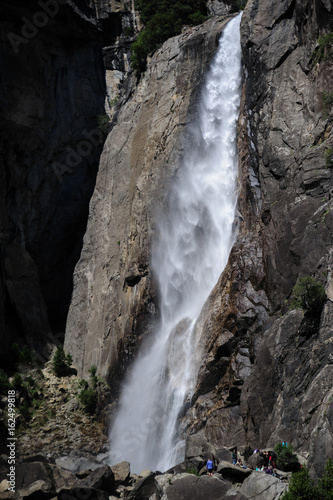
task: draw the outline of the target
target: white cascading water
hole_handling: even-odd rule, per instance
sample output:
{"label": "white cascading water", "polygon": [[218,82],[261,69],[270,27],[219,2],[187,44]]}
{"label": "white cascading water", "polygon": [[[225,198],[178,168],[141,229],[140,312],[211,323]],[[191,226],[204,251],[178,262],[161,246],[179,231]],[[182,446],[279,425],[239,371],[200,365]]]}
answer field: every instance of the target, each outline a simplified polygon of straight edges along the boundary
{"label": "white cascading water", "polygon": [[140,353],[123,388],[119,409],[114,421],[110,435],[112,464],[125,460],[130,462],[132,472],[138,473],[146,469],[164,471],[184,459],[184,444],[179,432],[179,418],[190,401],[195,385],[200,363],[200,338],[202,333],[194,326],[204,304],[225,266],[234,240],[233,228],[236,200],[236,184],[238,167],[236,144],[236,127],[239,111],[241,81],[240,14],[228,23],[222,34],[218,48],[203,86],[197,122],[191,128],[183,159],[169,197],[168,211],[159,223],[159,241],[153,250],[153,269],[159,284],[161,315],[160,326],[144,351]]}

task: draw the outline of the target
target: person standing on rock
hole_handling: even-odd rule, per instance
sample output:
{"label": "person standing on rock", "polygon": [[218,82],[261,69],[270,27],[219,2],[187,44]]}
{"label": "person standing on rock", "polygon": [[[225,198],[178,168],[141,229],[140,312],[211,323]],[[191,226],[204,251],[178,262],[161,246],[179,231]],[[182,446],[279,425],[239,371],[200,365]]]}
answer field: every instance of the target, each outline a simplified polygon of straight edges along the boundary
{"label": "person standing on rock", "polygon": [[206,466],[207,470],[208,476],[213,476],[213,467],[214,465],[212,460],[208,458]]}
{"label": "person standing on rock", "polygon": [[232,451],[232,457],[233,465],[236,465],[237,461],[237,457],[236,448]]}

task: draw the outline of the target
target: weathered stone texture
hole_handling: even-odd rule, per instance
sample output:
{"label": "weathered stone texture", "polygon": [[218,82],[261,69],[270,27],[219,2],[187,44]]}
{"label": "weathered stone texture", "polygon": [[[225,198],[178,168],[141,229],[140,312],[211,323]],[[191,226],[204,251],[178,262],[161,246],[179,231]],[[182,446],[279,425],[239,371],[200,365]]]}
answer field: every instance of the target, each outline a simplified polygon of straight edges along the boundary
{"label": "weathered stone texture", "polygon": [[289,296],[298,276],[313,275],[330,291],[331,286],[332,202],[331,196],[332,170],[325,166],[325,150],[332,146],[331,117],[330,110],[323,110],[322,92],[332,87],[333,68],[331,60],[314,65],[313,56],[318,37],[330,30],[332,18],[332,7],[326,2],[271,2],[269,10],[266,1],[249,1],[242,20],[242,42],[247,71],[246,100],[251,131],[254,144],[262,198],[260,234],[265,275],[264,287],[272,308],[271,312],[279,309],[281,317],[271,318],[264,326],[264,336],[255,356],[255,363],[251,375],[246,379],[241,396],[241,409],[247,440],[255,446],[273,445],[277,442],[287,440],[303,453],[310,452],[310,467],[313,473],[321,474],[325,460],[332,452],[331,434],[332,428],[328,418],[331,393],[331,371],[328,359],[331,347],[332,328],[327,326],[332,314],[332,301],[327,299],[321,318],[320,330],[314,336],[304,327],[303,312],[287,311],[283,303]]}
{"label": "weathered stone texture", "polygon": [[[332,169],[325,166],[325,150],[332,146],[332,113],[323,107],[322,93],[332,87],[333,69],[331,60],[315,62],[313,55],[319,37],[332,29],[332,8],[330,2],[249,0],[243,14],[241,31],[245,76],[238,131],[239,171],[239,193],[236,221],[238,236],[226,268],[207,301],[197,324],[204,332],[197,386],[191,409],[181,422],[186,435],[203,434],[215,447],[232,445],[273,446],[277,441],[288,440],[301,454],[311,453],[310,468],[315,475],[321,474],[326,457],[332,453],[331,367],[332,307]],[[182,133],[196,110],[196,98],[203,72],[213,52],[223,22],[214,17],[201,27],[185,30],[182,35],[165,43],[149,62],[147,72],[133,95],[127,94],[127,102],[121,106],[104,149],[81,259],[76,269],[72,304],[68,320],[65,347],[72,352],[80,373],[86,375],[91,364],[96,364],[101,375],[121,377],[133,358],[139,339],[152,330],[157,317],[157,299],[150,266],[150,252],[156,215],[164,203],[170,181],[182,152]],[[311,274],[326,287],[327,298],[317,330],[310,329],[302,311],[288,311],[288,300],[297,278]],[[233,7],[210,1],[211,9]]]}
{"label": "weathered stone texture", "polygon": [[[332,60],[314,64],[313,55],[318,37],[331,29],[332,7],[324,2],[271,2],[250,0],[242,17],[241,33],[246,77],[239,124],[239,155],[240,163],[238,216],[239,236],[231,252],[228,265],[202,311],[200,320],[205,332],[205,353],[199,373],[194,405],[183,421],[188,433],[203,432],[215,446],[247,443],[254,447],[274,446],[279,441],[287,440],[304,456],[309,456],[309,467],[314,476],[322,473],[326,458],[332,455],[331,382],[332,290],[331,250],[332,240],[332,170],[325,165],[325,149],[332,147],[331,110],[323,110],[322,92],[331,88],[333,79]],[[311,330],[301,310],[288,312],[287,302],[297,278],[312,275],[325,286],[328,299],[322,312],[319,330]]]}
{"label": "weathered stone texture", "polygon": [[80,373],[85,375],[92,364],[96,364],[100,373],[105,376],[111,376],[115,368],[121,371],[133,356],[138,338],[152,330],[156,316],[156,295],[150,267],[150,253],[156,214],[162,207],[168,191],[167,187],[182,153],[182,135],[196,108],[196,100],[203,74],[216,48],[218,37],[225,22],[224,18],[214,18],[201,27],[187,29],[183,34],[167,42],[154,55],[145,74],[129,102],[121,108],[116,123],[106,142],[101,161],[95,192],[90,205],[90,215],[81,258],[75,272],[73,297],[67,324],[65,346],[72,354]]}
{"label": "weathered stone texture", "polygon": [[[54,333],[63,332],[71,293],[72,272],[79,255],[86,223],[89,199],[92,193],[102,144],[102,140],[96,142],[97,132],[96,115],[104,112],[105,91],[102,54],[99,44],[99,30],[95,20],[89,19],[74,5],[56,5],[57,13],[48,17],[37,2],[18,1],[2,3],[0,27],[3,41],[0,51],[2,64],[0,106],[1,121],[0,162],[0,242],[1,248],[0,283],[0,337],[2,360],[6,360],[11,341],[27,342],[38,350],[47,340],[46,336],[52,328]],[[92,131],[96,132],[92,141],[86,137]],[[34,20],[40,25],[42,19],[44,26],[38,28],[33,24]]]}

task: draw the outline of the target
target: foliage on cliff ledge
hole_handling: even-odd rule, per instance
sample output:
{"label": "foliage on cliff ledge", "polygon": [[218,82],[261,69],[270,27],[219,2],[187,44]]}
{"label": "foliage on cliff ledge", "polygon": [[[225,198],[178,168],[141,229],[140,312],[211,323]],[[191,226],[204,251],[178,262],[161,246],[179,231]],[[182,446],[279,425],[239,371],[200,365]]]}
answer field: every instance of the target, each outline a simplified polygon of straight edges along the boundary
{"label": "foliage on cliff ledge", "polygon": [[72,371],[71,368],[72,360],[72,356],[69,354],[65,354],[65,353],[61,345],[58,345],[57,349],[53,357],[52,364],[53,362],[53,371],[56,376],[60,377],[70,375]]}
{"label": "foliage on cliff ledge", "polygon": [[287,447],[282,445],[282,443],[280,443],[275,446],[274,450],[277,456],[277,468],[284,471],[290,471],[297,472],[300,468],[300,464],[298,460],[297,455],[294,453],[292,445],[290,445]]}
{"label": "foliage on cliff ledge", "polygon": [[136,6],[140,13],[140,18],[145,27],[139,34],[137,40],[132,46],[132,52],[131,65],[138,75],[145,71],[147,57],[163,44],[167,39],[180,33],[183,25],[197,25],[203,22],[207,18],[206,0],[136,0]]}
{"label": "foliage on cliff ledge", "polygon": [[326,296],[324,288],[322,284],[318,282],[311,276],[307,276],[302,278],[298,278],[292,292],[292,300],[290,306],[292,308],[304,309],[308,315],[312,317],[316,317],[321,314],[324,303]]}
{"label": "foliage on cliff ledge", "polygon": [[79,389],[78,398],[80,402],[83,407],[84,411],[91,415],[94,414],[98,403],[99,397],[108,387],[103,379],[97,375],[97,369],[94,364],[89,370],[90,380],[81,379],[78,387]]}
{"label": "foliage on cliff ledge", "polygon": [[316,50],[313,54],[313,56],[314,62],[319,63],[326,60],[331,59],[333,55],[333,32],[331,32],[319,37]]}
{"label": "foliage on cliff ledge", "polygon": [[333,463],[332,459],[328,459],[324,473],[323,478],[318,481],[317,486],[310,477],[308,470],[304,467],[298,472],[293,474],[287,491],[282,495],[282,500],[333,500]]}

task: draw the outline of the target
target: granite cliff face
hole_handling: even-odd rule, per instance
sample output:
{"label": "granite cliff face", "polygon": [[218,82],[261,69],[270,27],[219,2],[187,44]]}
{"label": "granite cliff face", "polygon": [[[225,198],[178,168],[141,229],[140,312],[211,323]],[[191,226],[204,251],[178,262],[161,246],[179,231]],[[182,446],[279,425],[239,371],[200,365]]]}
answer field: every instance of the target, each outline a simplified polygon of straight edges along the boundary
{"label": "granite cliff face", "polygon": [[103,376],[121,373],[133,356],[137,342],[145,334],[151,331],[157,318],[156,303],[156,293],[150,266],[150,255],[156,212],[162,209],[177,160],[182,153],[182,139],[186,125],[195,112],[197,96],[204,71],[215,50],[219,35],[227,19],[215,17],[204,26],[185,30],[183,34],[167,42],[152,58],[148,69],[129,102],[120,109],[116,123],[105,144],[94,194],[91,203],[89,221],[82,254],[75,272],[73,298],[67,323],[65,347],[72,353],[80,373],[86,374],[90,367],[95,363]]}
{"label": "granite cliff face", "polygon": [[[241,395],[241,412],[247,440],[271,444],[282,439],[292,442],[298,450],[309,453],[312,472],[321,473],[324,459],[332,454],[332,320],[332,231],[333,227],[332,206],[332,169],[325,165],[325,151],[332,146],[332,110],[323,106],[323,93],[332,90],[332,58],[317,63],[313,55],[319,38],[332,30],[333,8],[330,1],[272,3],[269,12],[262,1],[252,1],[244,14],[242,36],[244,58],[248,71],[246,94],[249,122],[257,160],[262,201],[258,229],[265,277],[262,286],[269,300],[269,317],[259,334],[260,341],[259,348],[254,350],[254,360],[250,376],[246,379]],[[312,275],[325,286],[327,296],[317,329],[312,329],[301,311],[289,311],[284,306],[297,277]]]}
{"label": "granite cliff face", "polygon": [[[74,285],[66,330],[65,349],[71,352],[80,376],[85,376],[92,365],[111,382],[114,396],[142,341],[153,329],[158,317],[158,297],[150,265],[152,240],[158,236],[155,226],[156,216],[163,208],[180,157],[186,127],[195,114],[203,74],[213,55],[222,28],[235,10],[235,2],[208,1],[208,8],[214,16],[200,27],[184,29],[181,35],[166,42],[150,59],[147,71],[137,86],[128,71],[131,38],[124,37],[125,27],[135,32],[141,27],[132,1],[58,2],[59,11],[34,33],[23,18],[43,23],[46,17],[34,18],[41,4],[19,1],[2,3],[0,16],[4,42],[0,52],[3,73],[1,78],[0,255],[0,343],[6,347],[5,338],[28,340],[36,349],[48,342],[47,333],[63,330],[71,293],[73,269],[82,250],[74,275]],[[244,68],[244,84],[239,125],[239,197],[237,215],[238,235],[226,269],[207,301],[199,320],[205,331],[205,349],[192,408],[183,418],[184,433],[208,439],[215,447],[236,445],[271,446],[283,440],[293,444],[297,451],[308,457],[312,474],[320,476],[326,457],[333,455],[332,369],[333,280],[332,269],[332,169],[325,166],[325,151],[332,146],[332,111],[323,105],[322,92],[332,92],[333,72],[332,58],[318,62],[313,55],[320,37],[331,31],[333,10],[330,0],[249,0],[243,14],[241,31]],[[325,288],[327,296],[317,328],[313,329],[303,311],[288,309],[291,292],[298,277],[313,275]],[[96,115],[104,113],[105,98],[113,122],[100,159],[104,138],[97,126]],[[87,229],[88,203],[92,193]],[[10,32],[25,38],[7,37]]]}
{"label": "granite cliff face", "polygon": [[[270,446],[281,440],[292,442],[298,451],[309,455],[312,473],[321,474],[326,457],[332,453],[331,337],[332,333],[332,199],[332,170],[325,165],[325,150],[332,146],[331,111],[323,108],[322,93],[332,87],[332,60],[316,62],[313,56],[319,37],[330,31],[332,24],[332,7],[329,1],[312,2],[251,0],[244,11],[241,28],[245,78],[239,126],[239,148],[240,166],[238,216],[239,235],[230,256],[229,263],[207,302],[200,319],[205,329],[206,353],[201,366],[193,409],[184,417],[183,426],[187,433],[205,435],[212,444]],[[67,324],[65,347],[73,354],[80,373],[85,374],[92,364],[97,364],[99,372],[115,382],[129,366],[141,338],[151,331],[158,316],[158,303],[149,261],[154,227],[154,214],[163,207],[176,160],[180,156],[183,130],[195,112],[196,92],[224,21],[214,18],[201,27],[188,31],[163,45],[150,61],[147,73],[129,101],[121,107],[117,121],[105,145],[81,257],[75,272],[73,297]],[[325,287],[327,296],[318,329],[310,329],[303,311],[288,310],[288,301],[297,278],[312,275]]]}
{"label": "granite cliff face", "polygon": [[1,28],[3,39],[1,47],[1,145],[0,188],[1,194],[0,223],[1,251],[0,284],[0,330],[2,361],[6,358],[11,342],[27,342],[38,351],[54,338],[49,333],[63,332],[71,293],[73,269],[79,256],[88,212],[88,204],[94,185],[99,159],[104,138],[97,126],[96,115],[104,113],[105,83],[99,28],[96,21],[90,18],[73,3],[51,2],[49,7],[42,8],[41,3],[17,1],[1,3]]}
{"label": "granite cliff face", "polygon": [[[74,267],[79,257],[88,216],[88,204],[94,188],[100,155],[105,137],[98,127],[97,116],[111,110],[107,103],[120,92],[116,85],[124,79],[126,57],[124,30],[128,24],[135,25],[136,16],[132,2],[114,2],[107,7],[100,2],[54,0],[28,2],[16,0],[12,2],[3,2],[0,6],[2,42],[0,57],[1,63],[1,85],[0,108],[1,119],[0,214],[0,321],[1,363],[6,363],[9,348],[13,342],[27,343],[47,359],[46,345],[63,340],[66,320],[72,289],[72,278]],[[113,62],[119,70],[116,84],[110,86],[105,74],[109,45],[114,43]]]}
{"label": "granite cliff face", "polygon": [[[312,473],[321,475],[326,458],[332,454],[332,359],[332,171],[325,164],[325,149],[332,147],[331,110],[323,108],[322,93],[332,88],[332,64],[330,60],[316,63],[313,56],[318,39],[332,28],[332,8],[329,2],[274,2],[250,1],[243,15],[241,32],[245,71],[244,105],[240,117],[239,144],[240,162],[239,237],[230,255],[229,265],[210,299],[211,303],[203,313],[203,319],[206,323],[208,354],[201,367],[195,411],[187,422],[192,433],[201,430],[212,442],[245,443],[260,447],[271,446],[280,441],[288,441],[307,456]],[[288,302],[297,277],[314,276],[326,289],[327,298],[317,328],[312,328],[302,311],[288,310]]]}

